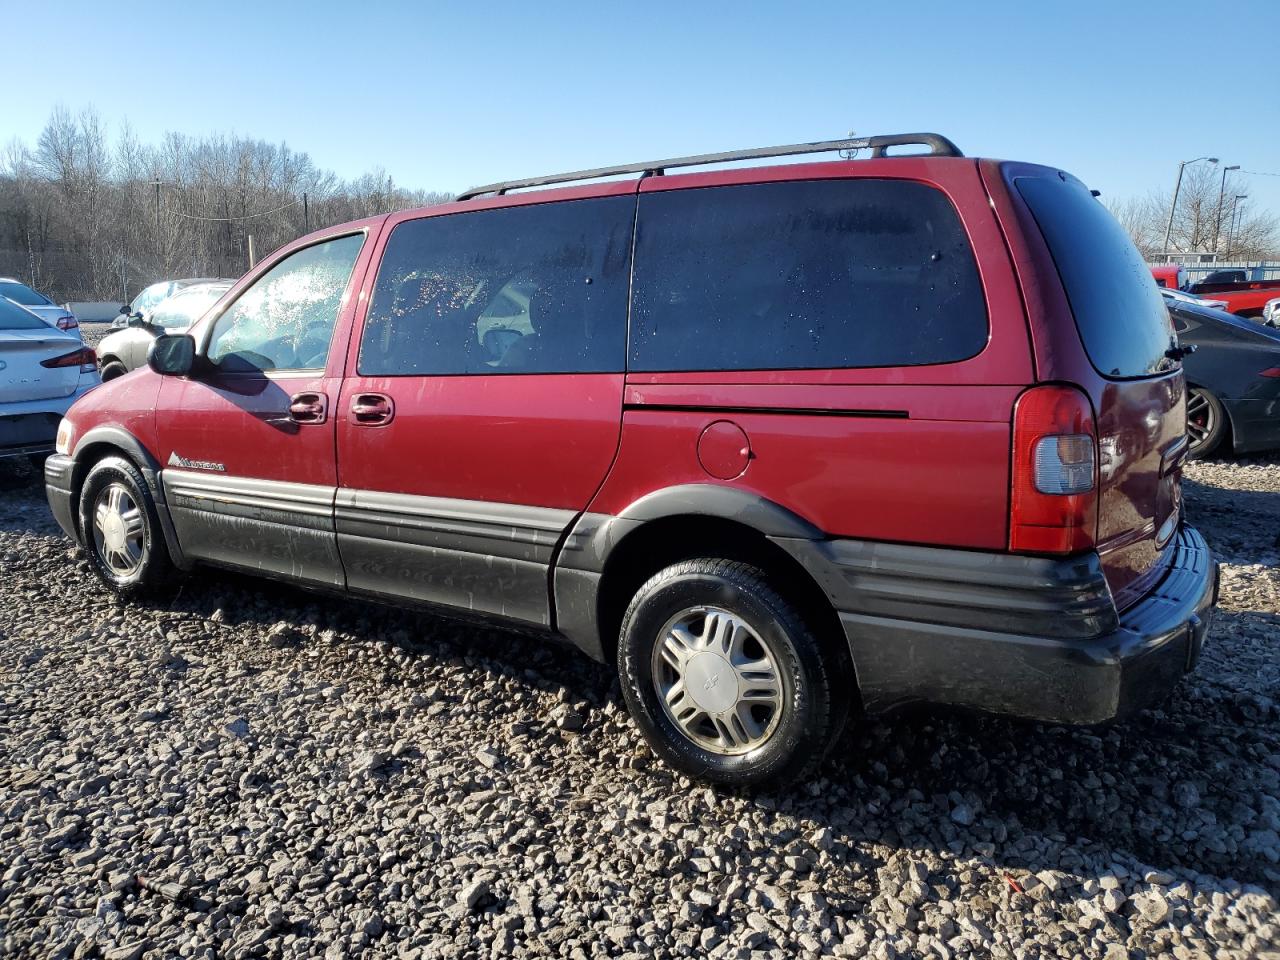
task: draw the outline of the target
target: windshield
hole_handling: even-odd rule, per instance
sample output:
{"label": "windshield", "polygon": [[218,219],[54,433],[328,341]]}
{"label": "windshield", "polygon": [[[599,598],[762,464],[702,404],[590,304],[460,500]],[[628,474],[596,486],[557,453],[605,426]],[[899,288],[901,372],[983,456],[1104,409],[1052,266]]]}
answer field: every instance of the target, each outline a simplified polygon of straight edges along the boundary
{"label": "windshield", "polygon": [[160,303],[168,296],[173,285],[170,281],[165,281],[150,285],[137,295],[131,305],[131,312],[147,312]]}
{"label": "windshield", "polygon": [[9,330],[38,329],[50,329],[49,325],[37,316],[8,299],[0,297],[0,329]]}
{"label": "windshield", "polygon": [[13,281],[0,281],[0,295],[19,304],[27,306],[49,306],[53,303],[42,295],[23,284]]}
{"label": "windshield", "polygon": [[162,302],[151,312],[150,319],[152,325],[162,327],[167,330],[184,329],[190,326],[204,314],[226,291],[226,287],[184,291]]}

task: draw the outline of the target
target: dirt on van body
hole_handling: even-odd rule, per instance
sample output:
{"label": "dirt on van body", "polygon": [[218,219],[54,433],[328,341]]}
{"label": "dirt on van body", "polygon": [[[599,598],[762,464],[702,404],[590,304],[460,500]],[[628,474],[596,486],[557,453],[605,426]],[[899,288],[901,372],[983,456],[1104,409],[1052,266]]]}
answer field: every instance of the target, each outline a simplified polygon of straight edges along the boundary
{"label": "dirt on van body", "polygon": [[716,792],[675,775],[655,762],[626,716],[610,672],[573,653],[530,639],[204,570],[159,600],[124,608],[104,592],[50,518],[37,477],[23,466],[0,467],[0,955],[18,957],[392,957],[623,956],[1260,957],[1280,945],[1280,459],[1199,463],[1187,468],[1187,510],[1223,562],[1222,601],[1200,666],[1163,707],[1107,729],[1067,729],[937,710],[907,712],[854,728],[818,778],[788,794],[750,798]]}

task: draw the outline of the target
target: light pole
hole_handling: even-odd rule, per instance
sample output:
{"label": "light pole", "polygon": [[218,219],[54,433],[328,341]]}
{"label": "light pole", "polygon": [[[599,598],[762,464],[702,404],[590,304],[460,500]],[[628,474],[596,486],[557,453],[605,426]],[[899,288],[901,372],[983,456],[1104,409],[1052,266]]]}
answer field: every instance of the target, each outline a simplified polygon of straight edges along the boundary
{"label": "light pole", "polygon": [[1239,201],[1247,198],[1248,195],[1237,195],[1233,198],[1232,219],[1228,235],[1226,255],[1229,257],[1230,252],[1233,241]]}
{"label": "light pole", "polygon": [[1179,166],[1179,170],[1169,216],[1164,247],[1166,256],[1169,252],[1171,234],[1184,168],[1188,165],[1202,161],[1207,161],[1214,164],[1218,164],[1218,158],[1206,156],[1187,161],[1182,161]]}
{"label": "light pole", "polygon": [[1222,215],[1222,207],[1225,188],[1225,180],[1228,172],[1241,169],[1239,165],[1223,166],[1222,174],[1215,226],[1213,245],[1213,250],[1216,255],[1218,248],[1218,244]]}

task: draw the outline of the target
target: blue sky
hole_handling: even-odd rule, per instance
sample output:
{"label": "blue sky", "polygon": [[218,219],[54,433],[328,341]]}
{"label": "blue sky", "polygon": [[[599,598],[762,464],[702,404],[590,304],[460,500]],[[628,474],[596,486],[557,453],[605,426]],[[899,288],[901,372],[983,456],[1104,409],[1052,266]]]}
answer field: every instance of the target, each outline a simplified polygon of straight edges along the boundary
{"label": "blue sky", "polygon": [[[493,180],[624,161],[859,134],[933,130],[949,135],[968,154],[1047,162],[1071,171],[1111,198],[1171,187],[1178,161],[1209,154],[1251,170],[1279,173],[1280,86],[1272,57],[1253,44],[1280,38],[1280,1],[1242,0],[1223,7],[1200,3],[964,3],[661,3],[351,3],[81,3],[0,1],[7,34],[36,38],[24,75],[11,72],[0,113],[0,145],[16,137],[33,143],[55,103],[95,106],[114,129],[127,118],[145,141],[170,129],[186,133],[233,132],[286,143],[346,177],[380,166],[405,186],[454,191]],[[1280,214],[1280,176],[1243,178],[1252,199]]]}

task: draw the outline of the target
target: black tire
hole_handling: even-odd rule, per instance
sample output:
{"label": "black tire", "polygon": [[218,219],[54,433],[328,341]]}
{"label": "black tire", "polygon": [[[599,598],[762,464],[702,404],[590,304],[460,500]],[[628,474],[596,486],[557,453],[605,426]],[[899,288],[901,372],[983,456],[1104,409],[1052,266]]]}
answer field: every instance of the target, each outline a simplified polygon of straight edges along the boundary
{"label": "black tire", "polygon": [[[164,586],[172,580],[175,572],[159,522],[154,502],[144,477],[133,463],[121,456],[108,456],[93,464],[81,488],[78,513],[82,540],[92,568],[105,585],[123,598],[128,599]],[[124,545],[119,549],[128,551],[128,558],[132,559],[132,544],[136,543],[138,550],[136,565],[126,570],[119,559],[126,554],[109,550],[112,542],[95,524],[95,513],[99,505],[108,503],[116,490],[123,491],[122,507],[126,496],[136,510],[137,538],[128,536],[134,516],[133,510],[125,510],[121,517],[127,515],[131,522],[118,527]]]}
{"label": "black tire", "polygon": [[[843,729],[850,702],[857,698],[847,654],[813,631],[790,601],[773,588],[763,571],[747,563],[711,558],[687,560],[661,570],[639,588],[622,619],[617,660],[626,705],[653,750],[665,763],[694,777],[723,786],[776,789],[811,775]],[[747,626],[746,637],[776,668],[781,702],[772,713],[755,717],[755,727],[768,726],[757,744],[740,724],[731,731],[692,700],[694,686],[702,686],[702,698],[713,698],[723,671],[695,673],[687,660],[679,681],[692,680],[675,705],[685,704],[687,716],[704,716],[688,735],[662,701],[663,674],[679,675],[659,650],[674,623],[680,626],[700,609]],[[720,737],[719,747],[709,748],[693,738]],[[734,669],[731,689],[739,691],[746,680]],[[748,656],[763,664],[758,652]],[[704,622],[703,635],[713,629]],[[740,733],[741,743],[729,746]],[[739,706],[718,716],[730,716]],[[725,749],[744,751],[726,755]]]}
{"label": "black tire", "polygon": [[1200,459],[1211,455],[1219,446],[1226,431],[1227,420],[1225,410],[1221,402],[1213,393],[1201,387],[1189,385],[1187,397],[1188,438],[1190,443],[1188,454],[1191,459]]}
{"label": "black tire", "polygon": [[128,372],[127,368],[119,361],[114,359],[103,363],[100,372],[101,379],[105,382],[122,376]]}

